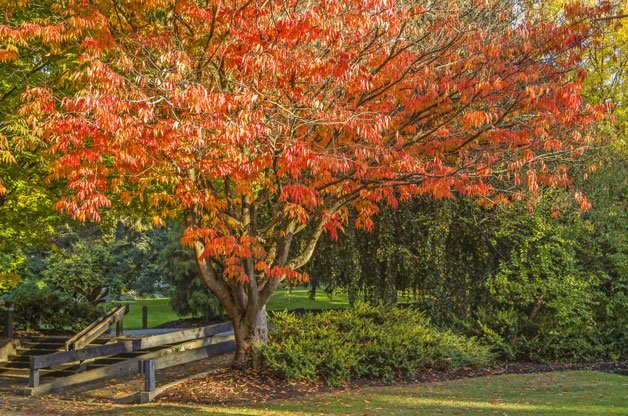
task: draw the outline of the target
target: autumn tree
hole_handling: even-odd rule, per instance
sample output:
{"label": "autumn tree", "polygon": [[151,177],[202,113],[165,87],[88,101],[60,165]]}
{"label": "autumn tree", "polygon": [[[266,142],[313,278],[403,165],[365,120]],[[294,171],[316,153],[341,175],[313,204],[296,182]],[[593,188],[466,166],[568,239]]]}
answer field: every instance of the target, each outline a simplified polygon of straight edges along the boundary
{"label": "autumn tree", "polygon": [[[540,186],[570,186],[569,164],[592,140],[586,128],[602,111],[586,104],[581,95],[583,72],[577,70],[587,39],[595,32],[590,18],[606,13],[606,3],[594,9],[571,3],[555,21],[544,21],[532,13],[521,14],[514,2],[488,0],[399,1],[389,0],[334,0],[129,1],[58,2],[63,20],[0,26],[1,41],[7,45],[77,38],[80,67],[63,74],[71,89],[61,94],[42,87],[26,90],[23,110],[36,133],[47,140],[54,158],[52,180],[67,180],[69,192],[57,205],[81,220],[99,220],[101,210],[115,203],[149,210],[157,223],[176,216],[188,224],[183,241],[194,248],[199,272],[234,324],[237,346],[234,365],[243,368],[250,364],[253,342],[266,339],[265,304],[282,280],[306,278],[299,269],[308,262],[323,232],[335,236],[346,227],[349,209],[358,212],[354,225],[369,230],[382,203],[393,206],[418,194],[442,198],[455,194],[478,197],[484,204],[503,203],[537,191]],[[588,202],[577,194],[585,209]]]}

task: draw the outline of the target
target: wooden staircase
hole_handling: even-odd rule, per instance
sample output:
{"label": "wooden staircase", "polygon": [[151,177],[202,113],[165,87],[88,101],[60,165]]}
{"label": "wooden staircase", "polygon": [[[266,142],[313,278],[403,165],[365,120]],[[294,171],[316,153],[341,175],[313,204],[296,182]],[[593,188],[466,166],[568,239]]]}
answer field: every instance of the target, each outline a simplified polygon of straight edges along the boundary
{"label": "wooden staircase", "polygon": [[[0,377],[20,378],[28,380],[31,357],[50,354],[65,350],[65,344],[69,338],[51,336],[47,337],[34,337],[20,340],[20,345],[14,354],[9,355],[6,361],[0,362]],[[40,376],[43,382],[50,381],[56,378],[64,377],[122,362],[145,354],[174,346],[179,343],[173,343],[137,351],[133,351],[101,357],[81,364],[72,363],[59,365],[49,369],[41,369]],[[86,346],[86,348],[99,347],[117,340],[112,337],[99,337]]]}
{"label": "wooden staircase", "polygon": [[[84,348],[99,347],[118,340],[112,337],[104,335],[112,325],[116,325],[117,334],[121,336],[122,320],[130,308],[126,304],[115,306],[88,326],[71,337],[55,336],[32,337],[19,340],[18,346],[13,352],[7,356],[5,361],[0,362],[0,377],[6,377],[29,378],[31,357],[43,356],[63,351],[67,351]],[[64,377],[88,370],[105,366],[111,363],[124,360],[129,358],[121,358],[107,357],[102,359],[87,361],[83,363],[68,363],[41,370],[39,376],[44,379]]]}
{"label": "wooden staircase", "polygon": [[[0,362],[0,377],[11,377],[28,379],[29,375],[29,364],[32,356],[45,355],[65,350],[65,345],[69,338],[60,336],[43,336],[41,337],[33,337],[21,339],[15,353],[8,356],[6,361]],[[62,377],[74,374],[81,370],[71,365],[68,365],[42,371],[41,377]],[[112,341],[112,337],[98,337],[89,344],[90,348],[100,346]]]}
{"label": "wooden staircase", "polygon": [[[24,395],[36,396],[65,390],[77,386],[95,382],[99,380],[144,372],[148,368],[147,379],[153,387],[145,392],[145,400],[149,400],[157,393],[154,387],[155,370],[202,359],[231,351],[235,348],[234,336],[228,332],[232,330],[231,322],[226,322],[199,328],[193,328],[137,338],[127,338],[122,336],[122,319],[128,311],[128,304],[115,307],[81,331],[71,337],[57,336],[41,336],[10,340],[6,340],[0,344],[0,378],[8,377],[26,380],[25,386],[22,391]],[[103,336],[112,325],[116,325],[116,336]]]}

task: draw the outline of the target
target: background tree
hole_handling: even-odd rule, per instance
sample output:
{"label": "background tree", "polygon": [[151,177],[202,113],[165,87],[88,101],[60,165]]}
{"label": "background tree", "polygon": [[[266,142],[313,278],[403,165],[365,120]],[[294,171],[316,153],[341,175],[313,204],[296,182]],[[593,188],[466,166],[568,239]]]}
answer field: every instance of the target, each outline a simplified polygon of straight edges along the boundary
{"label": "background tree", "polygon": [[198,272],[194,251],[188,246],[182,245],[180,241],[183,229],[179,227],[169,233],[171,237],[167,245],[163,247],[160,256],[167,269],[162,280],[171,287],[169,292],[170,302],[175,312],[182,316],[190,315],[202,317],[207,323],[225,314],[219,303],[208,289]]}
{"label": "background tree", "polygon": [[568,165],[592,140],[582,128],[597,118],[597,112],[581,100],[581,73],[570,72],[580,61],[585,40],[591,33],[588,19],[608,10],[607,3],[596,9],[571,4],[558,21],[544,21],[530,12],[524,19],[513,15],[513,4],[492,1],[386,2],[368,0],[317,2],[287,0],[280,2],[247,1],[194,3],[132,2],[123,4],[97,1],[59,7],[65,19],[57,24],[0,26],[5,44],[80,36],[79,67],[64,75],[71,89],[55,96],[46,88],[30,88],[23,111],[36,132],[48,140],[55,158],[52,177],[67,180],[71,193],[58,204],[81,220],[100,219],[99,210],[117,202],[142,205],[153,212],[156,221],[178,216],[186,220],[185,241],[193,247],[201,276],[233,320],[237,344],[235,366],[248,366],[254,340],[265,340],[265,304],[282,279],[302,279],[299,269],[307,263],[325,229],[335,236],[347,222],[350,210],[356,210],[355,225],[369,230],[381,204],[395,205],[418,194],[442,198],[458,194],[479,196],[492,203],[522,198],[525,192],[535,193],[541,185],[569,185]]}
{"label": "background tree", "polygon": [[[0,34],[1,39],[11,38],[8,42],[0,41],[0,253],[0,279],[13,279],[21,274],[17,270],[22,268],[32,247],[47,245],[55,234],[56,229],[69,219],[54,209],[54,203],[62,196],[55,184],[46,183],[45,179],[50,173],[46,151],[47,144],[30,129],[25,117],[20,114],[21,96],[26,87],[44,86],[54,91],[61,91],[64,86],[60,78],[76,62],[72,35],[54,39],[43,33],[41,39],[30,38],[26,48],[26,42],[12,37],[10,31]],[[0,0],[0,23],[9,27],[30,23],[54,25],[63,18],[54,1],[27,2],[8,0]]]}

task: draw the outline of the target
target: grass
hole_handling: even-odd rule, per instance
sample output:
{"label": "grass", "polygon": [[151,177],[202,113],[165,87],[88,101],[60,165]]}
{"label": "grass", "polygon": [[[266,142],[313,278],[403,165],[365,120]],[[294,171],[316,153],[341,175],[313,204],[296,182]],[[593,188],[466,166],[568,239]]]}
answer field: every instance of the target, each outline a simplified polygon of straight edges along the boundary
{"label": "grass", "polygon": [[408,416],[423,415],[589,415],[628,415],[628,380],[625,376],[589,371],[574,371],[523,375],[507,375],[425,384],[372,387],[287,401],[274,401],[269,404],[245,406],[185,406],[156,404],[118,408],[107,412],[106,415],[197,416],[238,416],[359,415],[363,416],[380,415]]}
{"label": "grass", "polygon": [[142,322],[142,307],[147,305],[148,313],[148,327],[151,328],[158,326],[166,322],[177,320],[182,318],[173,311],[168,298],[157,298],[155,299],[143,299],[124,302],[129,304],[129,311],[124,318],[124,325],[125,329],[140,329]]}
{"label": "grass", "polygon": [[291,289],[280,289],[275,292],[269,301],[268,306],[268,310],[278,310],[302,308],[309,309],[322,309],[343,308],[348,307],[349,303],[347,294],[342,292],[334,293],[331,297],[323,291],[317,291],[316,297],[313,301],[308,298],[308,293],[309,289],[303,288],[293,288]]}
{"label": "grass", "polygon": [[[268,305],[268,310],[277,310],[303,308],[312,309],[343,308],[348,306],[348,298],[346,294],[342,293],[335,293],[331,298],[323,291],[318,292],[315,300],[308,299],[308,289],[302,288],[294,288],[290,290],[281,288],[271,298]],[[149,328],[155,327],[167,322],[189,317],[189,316],[180,317],[171,308],[169,299],[165,298],[160,299],[143,299],[125,302],[130,306],[129,312],[124,319],[124,324],[126,329],[137,329],[141,328],[141,314],[142,306],[147,306],[148,310],[148,324]]]}

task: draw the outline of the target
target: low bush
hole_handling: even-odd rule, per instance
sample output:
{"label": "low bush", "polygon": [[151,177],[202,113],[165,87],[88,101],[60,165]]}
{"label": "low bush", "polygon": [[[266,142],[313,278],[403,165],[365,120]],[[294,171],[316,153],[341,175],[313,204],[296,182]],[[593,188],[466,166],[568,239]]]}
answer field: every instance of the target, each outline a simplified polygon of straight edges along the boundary
{"label": "low bush", "polygon": [[15,325],[17,329],[35,329],[47,331],[76,331],[81,330],[100,315],[97,307],[82,301],[78,301],[65,293],[53,290],[40,282],[25,282],[13,291],[8,299],[14,302],[14,313]]}
{"label": "low bush", "polygon": [[414,311],[394,308],[389,310],[361,305],[356,308],[298,316],[285,312],[276,314],[270,321],[274,328],[269,343],[259,346],[265,364],[291,380],[312,380],[321,379],[331,385],[337,385],[348,380],[360,378],[372,378],[388,380],[396,376],[408,374],[422,368],[454,369],[459,367],[485,365],[492,362],[493,356],[489,349],[475,340],[433,328],[424,316]]}

